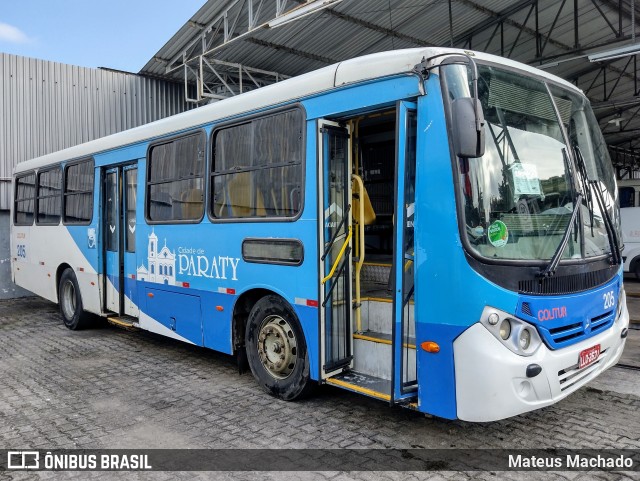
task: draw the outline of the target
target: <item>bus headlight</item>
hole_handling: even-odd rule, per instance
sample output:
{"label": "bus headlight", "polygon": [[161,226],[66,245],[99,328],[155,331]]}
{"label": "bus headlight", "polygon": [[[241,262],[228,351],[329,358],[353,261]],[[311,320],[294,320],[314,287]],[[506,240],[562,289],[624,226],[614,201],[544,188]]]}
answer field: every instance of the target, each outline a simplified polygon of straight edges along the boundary
{"label": "bus headlight", "polygon": [[505,318],[502,322],[499,330],[500,336],[503,340],[507,340],[509,337],[511,333],[511,325],[509,320]]}
{"label": "bus headlight", "polygon": [[531,336],[530,332],[527,328],[523,328],[520,332],[519,337],[519,344],[521,349],[525,351],[527,350],[530,345],[531,341]]}
{"label": "bus headlight", "polygon": [[534,354],[542,344],[542,341],[535,326],[515,317],[511,314],[488,306],[486,306],[482,314],[480,321],[500,342],[513,352],[522,356],[530,356]]}

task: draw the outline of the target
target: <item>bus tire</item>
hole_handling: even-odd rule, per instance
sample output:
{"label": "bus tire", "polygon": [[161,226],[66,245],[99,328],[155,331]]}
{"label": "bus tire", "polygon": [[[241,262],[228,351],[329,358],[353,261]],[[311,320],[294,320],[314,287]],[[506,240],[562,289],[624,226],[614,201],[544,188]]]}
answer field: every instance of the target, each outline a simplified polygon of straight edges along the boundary
{"label": "bus tire", "polygon": [[281,297],[270,295],[262,298],[255,304],[249,315],[245,337],[245,345],[249,366],[255,378],[263,390],[272,395],[283,400],[290,401],[303,397],[311,388],[311,382],[309,374],[309,359],[304,335],[297,317],[289,305]]}
{"label": "bus tire", "polygon": [[58,292],[58,296],[60,312],[66,327],[72,330],[78,330],[87,327],[88,323],[88,314],[84,312],[82,300],[76,276],[71,268],[67,268],[63,272],[60,278]]}

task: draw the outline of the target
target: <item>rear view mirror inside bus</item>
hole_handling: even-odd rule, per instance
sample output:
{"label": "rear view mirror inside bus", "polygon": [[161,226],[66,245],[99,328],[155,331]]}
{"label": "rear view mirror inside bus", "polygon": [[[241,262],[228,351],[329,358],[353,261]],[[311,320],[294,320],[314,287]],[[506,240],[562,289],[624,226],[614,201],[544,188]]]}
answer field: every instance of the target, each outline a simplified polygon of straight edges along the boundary
{"label": "rear view mirror inside bus", "polygon": [[479,100],[469,97],[455,99],[452,103],[452,134],[455,153],[458,157],[465,158],[472,158],[483,157],[485,148],[484,135],[484,118],[482,108]]}

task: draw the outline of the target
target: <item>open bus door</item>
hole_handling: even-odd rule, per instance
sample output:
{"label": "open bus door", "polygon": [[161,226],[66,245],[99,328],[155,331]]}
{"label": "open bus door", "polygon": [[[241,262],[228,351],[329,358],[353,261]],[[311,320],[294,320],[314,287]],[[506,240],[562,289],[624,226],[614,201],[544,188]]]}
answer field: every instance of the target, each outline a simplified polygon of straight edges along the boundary
{"label": "open bus door", "polygon": [[394,233],[393,286],[393,310],[392,343],[393,348],[392,375],[393,401],[397,402],[413,397],[417,394],[415,321],[414,312],[414,227],[416,159],[417,107],[413,102],[401,101],[397,103],[396,142],[396,192]]}
{"label": "open bus door", "polygon": [[103,175],[103,214],[102,218],[104,273],[104,302],[105,310],[113,312],[118,316],[125,316],[138,317],[139,311],[137,306],[136,277],[137,260],[136,255],[136,241],[137,169],[137,163],[105,169]]}
{"label": "open bus door", "polygon": [[[386,140],[391,135],[395,140],[395,154],[384,159],[394,166],[388,170],[394,176],[388,204],[395,206],[390,215],[392,222],[393,251],[389,253],[388,272],[386,261],[375,262],[385,279],[383,288],[380,280],[381,274],[368,275],[365,298],[352,289],[363,285],[352,281],[353,242],[352,221],[362,218],[362,212],[352,214],[352,153],[349,130],[333,122],[323,120],[319,122],[319,199],[320,241],[319,245],[321,282],[320,298],[321,368],[320,377],[328,383],[394,403],[407,403],[414,399],[417,393],[414,299],[414,222],[415,200],[417,108],[415,102],[401,101],[396,104],[394,130],[373,133]],[[360,248],[359,260],[365,256],[364,234],[359,236]],[[360,300],[353,304],[353,297]],[[358,308],[362,316],[358,320]]]}
{"label": "open bus door", "polygon": [[351,272],[352,255],[351,250],[351,154],[349,130],[334,122],[321,119],[318,123],[319,151],[319,198],[320,240],[319,244],[321,285],[320,290],[320,325],[321,379],[325,379],[347,367],[352,366],[353,352],[353,345],[351,319],[352,315]]}

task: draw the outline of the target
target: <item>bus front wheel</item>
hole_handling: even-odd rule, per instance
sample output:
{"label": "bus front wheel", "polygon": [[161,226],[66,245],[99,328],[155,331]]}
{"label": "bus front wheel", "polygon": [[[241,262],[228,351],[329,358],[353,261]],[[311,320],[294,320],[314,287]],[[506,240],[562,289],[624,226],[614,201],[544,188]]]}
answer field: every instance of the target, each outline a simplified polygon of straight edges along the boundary
{"label": "bus front wheel", "polygon": [[270,295],[259,300],[252,309],[249,315],[245,337],[245,346],[248,360],[252,373],[259,384],[265,391],[274,396],[287,401],[302,397],[310,389],[309,364],[307,349],[303,333],[297,317],[291,308],[281,297]]}
{"label": "bus front wheel", "polygon": [[60,278],[58,293],[60,312],[66,327],[72,330],[77,330],[86,327],[88,321],[87,319],[88,315],[84,312],[82,300],[76,276],[71,268],[65,269]]}

